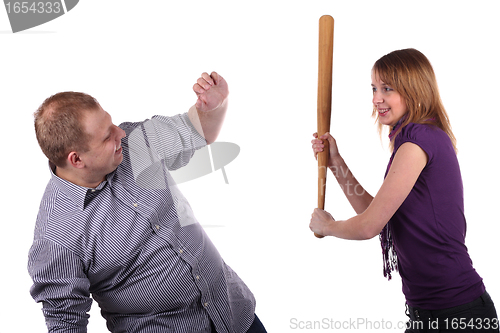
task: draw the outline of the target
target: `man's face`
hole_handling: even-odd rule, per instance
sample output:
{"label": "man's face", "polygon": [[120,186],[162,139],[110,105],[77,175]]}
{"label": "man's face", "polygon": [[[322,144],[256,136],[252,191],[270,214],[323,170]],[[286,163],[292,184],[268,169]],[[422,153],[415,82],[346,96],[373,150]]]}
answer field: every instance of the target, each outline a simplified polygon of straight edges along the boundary
{"label": "man's face", "polygon": [[100,107],[95,111],[87,112],[83,120],[85,131],[89,134],[91,138],[88,144],[89,150],[79,155],[90,172],[96,176],[103,177],[116,169],[123,159],[121,144],[121,139],[126,136],[125,132],[121,129],[113,124],[110,115]]}

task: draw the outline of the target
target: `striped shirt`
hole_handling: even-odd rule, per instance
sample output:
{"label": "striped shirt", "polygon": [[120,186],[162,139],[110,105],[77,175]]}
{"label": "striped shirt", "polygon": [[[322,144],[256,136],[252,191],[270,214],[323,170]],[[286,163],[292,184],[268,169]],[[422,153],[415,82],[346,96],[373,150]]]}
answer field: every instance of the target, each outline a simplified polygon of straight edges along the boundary
{"label": "striped shirt", "polygon": [[141,123],[126,123],[119,125],[128,135],[122,140],[123,162],[97,188],[85,188],[57,177],[51,164],[52,175],[41,202],[34,235],[34,241],[29,253],[28,269],[34,283],[30,291],[34,300],[41,303],[49,332],[86,332],[92,298],[97,302],[111,332],[146,333],[187,332],[210,332],[211,321],[218,332],[245,333],[254,320],[255,300],[250,290],[231,268],[227,266],[195,217],[187,201],[175,185],[168,171],[186,165],[196,150],[207,144],[193,127],[186,113],[172,117],[156,116]]}

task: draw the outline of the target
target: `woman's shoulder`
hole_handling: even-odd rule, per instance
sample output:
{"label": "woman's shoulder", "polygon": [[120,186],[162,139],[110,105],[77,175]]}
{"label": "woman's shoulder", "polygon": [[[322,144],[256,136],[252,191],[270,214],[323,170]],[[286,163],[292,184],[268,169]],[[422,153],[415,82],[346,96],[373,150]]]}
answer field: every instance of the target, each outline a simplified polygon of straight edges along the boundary
{"label": "woman's shoulder", "polygon": [[446,147],[450,146],[451,142],[447,134],[437,126],[430,124],[414,123],[410,123],[404,127],[395,139],[394,146],[396,151],[403,143],[410,142],[416,144],[422,148],[427,153],[429,157]]}
{"label": "woman's shoulder", "polygon": [[414,141],[432,142],[436,140],[440,141],[444,138],[448,137],[446,133],[441,129],[439,127],[432,124],[413,123],[409,123],[403,128],[396,139],[400,139],[397,141],[402,141],[401,143],[408,141]]}
{"label": "woman's shoulder", "polygon": [[437,126],[431,123],[412,123],[414,122],[407,124],[402,130],[402,132],[406,132],[407,134],[420,135],[424,134],[429,135],[441,135],[441,133],[445,134],[444,131]]}

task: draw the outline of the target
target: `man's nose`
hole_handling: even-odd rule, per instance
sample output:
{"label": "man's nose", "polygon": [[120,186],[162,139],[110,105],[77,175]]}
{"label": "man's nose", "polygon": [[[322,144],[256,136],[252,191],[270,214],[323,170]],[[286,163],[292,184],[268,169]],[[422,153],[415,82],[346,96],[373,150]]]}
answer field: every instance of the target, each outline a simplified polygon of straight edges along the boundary
{"label": "man's nose", "polygon": [[117,126],[117,128],[119,132],[118,131],[119,135],[119,138],[120,140],[124,138],[126,136],[126,132],[122,129]]}

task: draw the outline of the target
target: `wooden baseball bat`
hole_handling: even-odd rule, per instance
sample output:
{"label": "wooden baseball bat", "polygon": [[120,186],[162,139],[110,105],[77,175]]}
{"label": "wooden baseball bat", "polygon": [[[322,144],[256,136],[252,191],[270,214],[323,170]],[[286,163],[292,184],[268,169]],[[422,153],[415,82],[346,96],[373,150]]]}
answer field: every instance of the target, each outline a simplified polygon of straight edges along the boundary
{"label": "wooden baseball bat", "polygon": [[[318,72],[318,89],[317,112],[317,133],[319,137],[330,130],[332,91],[332,72],[333,50],[334,19],[328,15],[323,15],[319,21],[319,49]],[[323,209],[325,204],[326,178],[328,168],[329,150],[328,140],[324,140],[324,151],[317,154],[318,166],[318,208]],[[316,237],[320,238],[325,237],[315,233]]]}

